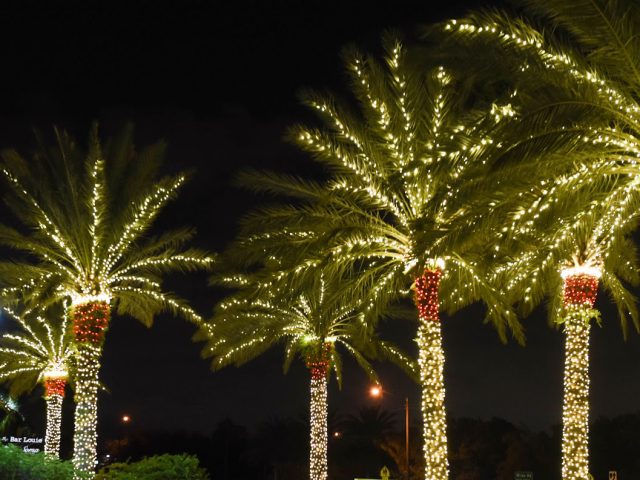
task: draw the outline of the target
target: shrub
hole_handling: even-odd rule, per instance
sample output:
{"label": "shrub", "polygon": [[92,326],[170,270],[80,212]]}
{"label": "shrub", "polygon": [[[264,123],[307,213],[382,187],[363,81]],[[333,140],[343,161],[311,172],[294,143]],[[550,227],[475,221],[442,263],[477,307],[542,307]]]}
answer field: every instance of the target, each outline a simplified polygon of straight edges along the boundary
{"label": "shrub", "polygon": [[0,479],[5,480],[71,480],[73,476],[73,468],[71,463],[57,460],[46,457],[43,453],[33,454],[24,453],[21,449],[13,445],[0,446]]}
{"label": "shrub", "polygon": [[197,457],[188,455],[170,455],[166,454],[156,456],[148,457],[134,463],[115,463],[101,469],[96,476],[95,480],[210,480],[206,471],[200,467]]}

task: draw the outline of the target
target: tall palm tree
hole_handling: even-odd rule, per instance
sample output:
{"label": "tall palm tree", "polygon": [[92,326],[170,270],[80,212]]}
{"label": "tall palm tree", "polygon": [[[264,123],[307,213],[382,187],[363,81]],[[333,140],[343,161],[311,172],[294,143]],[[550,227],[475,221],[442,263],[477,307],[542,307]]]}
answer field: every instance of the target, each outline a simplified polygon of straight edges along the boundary
{"label": "tall palm tree", "polygon": [[[589,351],[590,323],[594,320],[599,323],[602,317],[595,305],[597,293],[600,287],[604,288],[617,305],[624,332],[629,317],[637,328],[640,324],[635,297],[627,286],[640,284],[637,248],[628,235],[638,224],[638,210],[625,221],[625,228],[618,226],[621,205],[630,197],[629,186],[623,183],[608,195],[593,198],[593,206],[577,218],[550,214],[549,219],[557,224],[545,229],[537,225],[537,232],[528,239],[529,244],[522,254],[503,268],[508,280],[503,283],[514,299],[521,302],[525,313],[530,311],[543,299],[550,298],[550,321],[555,325],[561,325],[566,335],[563,408],[562,469],[563,479],[588,479]],[[636,193],[633,204],[640,200]]]}
{"label": "tall palm tree", "polygon": [[55,130],[56,145],[48,146],[41,142],[37,153],[26,161],[14,151],[3,151],[0,171],[10,187],[9,209],[24,228],[18,229],[5,225],[0,226],[0,244],[11,248],[16,254],[11,260],[0,262],[1,295],[8,299],[13,294],[24,294],[35,304],[44,305],[68,299],[76,350],[74,465],[79,472],[93,472],[96,462],[96,437],[98,376],[103,342],[112,312],[133,317],[150,327],[155,313],[170,311],[198,323],[201,317],[181,299],[162,289],[160,282],[164,274],[208,267],[213,260],[205,252],[184,246],[195,233],[190,229],[170,231],[156,237],[146,236],[162,208],[175,196],[187,178],[182,174],[158,178],[158,170],[164,155],[164,144],[155,144],[137,152],[132,142],[132,128],[128,127],[102,147],[95,128],[92,133],[86,150],[77,144],[67,133]]}
{"label": "tall palm tree", "polygon": [[[491,55],[504,76],[516,84],[523,103],[520,119],[511,125],[509,154],[544,170],[543,165],[569,166],[567,173],[530,188],[534,201],[516,211],[511,226],[504,229],[509,236],[536,237],[536,250],[550,240],[555,243],[534,252],[530,251],[520,260],[531,265],[514,276],[510,288],[527,278],[537,280],[552,274],[551,280],[531,282],[524,290],[524,303],[531,306],[546,294],[555,299],[552,318],[559,312],[567,337],[566,350],[562,478],[585,480],[588,476],[588,354],[589,320],[600,315],[594,307],[596,293],[600,284],[609,291],[618,308],[624,335],[629,317],[639,327],[635,299],[625,284],[637,282],[635,246],[626,238],[637,224],[640,144],[640,79],[637,68],[640,51],[639,7],[636,3],[598,0],[571,2],[530,0],[519,2],[531,21],[502,12],[482,12],[465,19],[447,22],[443,28],[458,42],[464,42],[475,71],[487,68],[474,62],[480,52]],[[600,192],[571,217],[559,215],[552,231],[541,229],[537,235],[531,233],[540,226],[539,216],[572,195],[574,189]],[[535,28],[533,21],[544,26],[544,30]]]}
{"label": "tall palm tree", "polygon": [[401,41],[390,37],[386,39],[384,63],[353,50],[346,53],[347,69],[351,77],[354,98],[341,103],[329,95],[306,93],[306,103],[320,116],[324,126],[294,128],[291,137],[328,170],[328,180],[316,182],[285,175],[260,172],[244,174],[243,181],[257,190],[289,196],[296,204],[283,207],[266,207],[245,220],[244,238],[236,247],[250,261],[268,251],[279,257],[298,255],[309,262],[320,261],[308,252],[325,251],[328,265],[348,271],[355,278],[360,297],[367,298],[365,315],[375,319],[398,299],[412,292],[419,318],[418,341],[424,427],[426,478],[442,480],[448,477],[448,471],[443,371],[444,363],[440,317],[441,309],[450,314],[476,301],[484,301],[488,308],[486,321],[491,322],[505,341],[509,329],[518,340],[522,340],[522,330],[514,314],[487,280],[485,259],[495,246],[492,229],[466,228],[467,235],[460,235],[456,225],[473,225],[480,213],[468,203],[474,194],[471,180],[488,174],[491,161],[486,154],[496,122],[513,115],[509,91],[503,101],[484,102],[478,91],[470,95],[444,68],[435,67],[425,72],[414,65]]}
{"label": "tall palm tree", "polygon": [[230,364],[241,365],[277,344],[283,344],[285,351],[284,371],[286,372],[296,357],[303,359],[310,373],[310,480],[326,480],[328,475],[327,456],[328,432],[327,420],[328,398],[327,386],[330,374],[334,372],[339,383],[342,383],[342,363],[340,349],[352,356],[371,378],[376,378],[374,370],[366,357],[382,356],[391,357],[410,368],[411,361],[395,347],[383,341],[374,341],[371,330],[358,311],[356,302],[344,303],[336,301],[337,294],[345,285],[334,277],[327,277],[321,273],[306,279],[294,289],[285,294],[275,289],[256,288],[255,284],[232,295],[219,304],[213,317],[202,331],[209,340],[203,352],[204,356],[213,356],[213,367],[218,369]]}
{"label": "tall palm tree", "polygon": [[18,332],[4,333],[0,338],[0,382],[9,382],[11,396],[17,396],[29,391],[39,384],[43,384],[46,409],[45,455],[59,457],[62,411],[62,405],[69,376],[73,352],[72,342],[68,330],[68,318],[65,313],[49,311],[45,317],[32,314],[25,317],[18,315],[10,309],[5,309],[17,322],[20,328]]}

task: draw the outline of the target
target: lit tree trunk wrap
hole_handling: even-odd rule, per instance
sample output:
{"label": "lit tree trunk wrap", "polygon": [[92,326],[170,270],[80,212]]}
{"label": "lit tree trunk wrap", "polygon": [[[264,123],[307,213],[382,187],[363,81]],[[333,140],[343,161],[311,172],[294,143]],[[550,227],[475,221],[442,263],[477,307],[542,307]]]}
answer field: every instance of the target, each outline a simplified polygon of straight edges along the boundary
{"label": "lit tree trunk wrap", "polygon": [[438,292],[442,270],[427,270],[415,282],[415,301],[419,315],[418,339],[420,376],[422,391],[423,434],[424,439],[425,475],[425,480],[446,480],[448,476],[448,468],[444,376],[444,353],[442,345],[441,324],[439,318],[439,307]]}
{"label": "lit tree trunk wrap", "polygon": [[57,458],[59,458],[61,429],[62,406],[66,382],[66,378],[48,378],[44,380],[46,411],[46,423],[45,442],[44,449],[45,455]]}
{"label": "lit tree trunk wrap", "polygon": [[77,351],[76,359],[77,363],[76,370],[75,395],[76,404],[73,465],[82,475],[93,474],[96,465],[97,457],[96,449],[97,443],[97,398],[99,383],[98,377],[103,343],[110,316],[110,306],[105,302],[90,302],[73,307],[73,327]]}
{"label": "lit tree trunk wrap", "polygon": [[588,443],[589,399],[589,324],[596,298],[599,278],[591,275],[580,274],[568,276],[564,279],[563,301],[565,310],[564,329],[566,337],[565,352],[562,452],[562,480],[588,480],[589,474]]}
{"label": "lit tree trunk wrap", "polygon": [[328,404],[328,391],[327,387],[332,345],[327,343],[321,347],[320,352],[307,357],[307,366],[310,372],[310,480],[327,480],[328,476],[327,447],[328,443],[328,424],[327,420]]}

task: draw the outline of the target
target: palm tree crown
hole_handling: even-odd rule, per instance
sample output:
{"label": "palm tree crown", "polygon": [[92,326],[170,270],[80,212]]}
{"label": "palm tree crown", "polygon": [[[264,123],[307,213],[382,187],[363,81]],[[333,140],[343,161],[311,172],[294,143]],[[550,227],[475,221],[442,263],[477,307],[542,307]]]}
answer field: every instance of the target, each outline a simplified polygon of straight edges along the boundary
{"label": "palm tree crown", "polygon": [[380,355],[393,359],[410,370],[412,361],[392,344],[381,340],[374,340],[371,326],[359,311],[357,300],[348,304],[343,302],[339,295],[347,285],[322,274],[318,274],[314,277],[305,277],[302,284],[285,294],[275,289],[246,288],[230,296],[219,304],[213,317],[205,326],[205,336],[208,342],[202,353],[207,357],[213,357],[213,366],[218,369],[231,364],[239,366],[278,344],[283,344],[285,351],[284,367],[286,371],[297,356],[308,362],[313,362],[316,357],[322,357],[327,353],[327,365],[341,383],[341,368],[342,362],[338,347],[345,349],[371,377],[375,379],[375,372],[365,356],[374,357]]}
{"label": "palm tree crown", "polygon": [[290,176],[262,172],[244,173],[242,182],[257,190],[285,195],[298,201],[297,205],[264,208],[245,218],[243,235],[237,245],[237,253],[249,262],[268,251],[281,258],[291,258],[297,250],[305,252],[292,269],[315,264],[309,258],[319,251],[328,255],[330,265],[357,273],[358,284],[368,299],[367,311],[374,318],[398,297],[409,293],[409,288],[425,269],[443,268],[441,307],[449,313],[478,300],[484,300],[488,308],[487,316],[504,340],[508,328],[521,340],[522,332],[516,318],[484,278],[483,254],[493,248],[493,230],[466,228],[462,237],[457,227],[473,225],[480,215],[467,203],[473,199],[472,180],[488,174],[491,161],[487,154],[493,142],[491,134],[496,122],[514,115],[506,97],[505,103],[476,101],[482,108],[470,110],[460,83],[439,66],[425,73],[413,63],[401,41],[391,37],[386,40],[386,54],[383,64],[356,51],[348,51],[346,61],[358,110],[350,108],[351,102],[340,102],[329,95],[305,93],[305,101],[321,118],[325,128],[301,126],[292,129],[291,138],[331,172],[329,179],[321,183]]}
{"label": "palm tree crown", "polygon": [[15,396],[29,391],[40,382],[48,378],[69,378],[73,352],[73,345],[68,329],[69,323],[67,315],[55,315],[62,318],[58,321],[32,314],[25,318],[19,315],[9,308],[3,309],[15,319],[20,328],[18,332],[4,333],[0,338],[0,382],[10,381],[11,394]]}
{"label": "palm tree crown", "polygon": [[52,148],[42,146],[37,154],[27,162],[14,151],[4,151],[1,171],[12,188],[8,206],[22,224],[29,229],[23,232],[6,225],[0,226],[0,243],[22,253],[21,260],[1,263],[4,298],[11,298],[12,294],[25,293],[37,302],[46,304],[68,298],[73,306],[93,301],[114,302],[117,313],[131,315],[149,326],[155,313],[167,309],[198,322],[201,318],[180,299],[161,289],[160,276],[165,272],[192,270],[210,265],[211,259],[201,250],[182,247],[194,235],[191,229],[174,230],[157,237],[145,238],[152,224],[162,209],[184,183],[186,178],[183,174],[155,179],[164,148],[160,143],[136,153],[131,141],[132,129],[127,129],[102,150],[95,130],[86,153],[68,134],[56,130],[57,144]]}

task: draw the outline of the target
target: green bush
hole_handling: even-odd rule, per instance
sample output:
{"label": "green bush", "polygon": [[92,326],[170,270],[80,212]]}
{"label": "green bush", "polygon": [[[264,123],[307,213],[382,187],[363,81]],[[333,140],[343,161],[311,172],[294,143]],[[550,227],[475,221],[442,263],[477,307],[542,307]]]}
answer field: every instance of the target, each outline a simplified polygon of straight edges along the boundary
{"label": "green bush", "polygon": [[0,446],[0,479],[5,480],[71,480],[73,476],[73,468],[71,463],[47,458],[43,453],[35,454],[24,453],[21,449],[13,445]]}
{"label": "green bush", "polygon": [[115,463],[101,469],[96,476],[95,480],[210,480],[206,471],[200,467],[197,457],[188,455],[159,455],[157,456],[149,457],[134,463]]}

